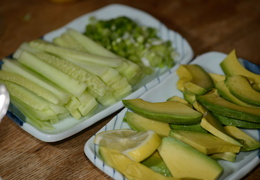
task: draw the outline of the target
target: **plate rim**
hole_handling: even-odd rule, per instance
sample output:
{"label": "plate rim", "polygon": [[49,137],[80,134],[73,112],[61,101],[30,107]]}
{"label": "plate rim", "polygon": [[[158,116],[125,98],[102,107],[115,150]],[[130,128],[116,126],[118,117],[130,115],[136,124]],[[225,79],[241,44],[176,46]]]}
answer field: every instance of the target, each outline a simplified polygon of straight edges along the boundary
{"label": "plate rim", "polygon": [[[49,40],[45,38],[54,33],[65,29],[74,23],[85,18],[86,19],[92,15],[96,15],[105,11],[112,10],[121,9],[127,10],[133,13],[137,12],[143,16],[147,16],[161,25],[162,29],[164,28],[168,31],[176,34],[179,39],[183,42],[188,53],[186,53],[184,59],[181,59],[181,62],[178,61],[174,67],[167,72],[145,84],[125,98],[137,97],[141,95],[153,87],[159,85],[157,84],[172,73],[176,68],[178,63],[182,63],[182,62],[187,63],[192,61],[194,54],[193,50],[187,40],[183,37],[177,32],[173,30],[168,28],[163,24],[156,18],[146,12],[136,8],[130,6],[119,4],[111,4],[100,8],[94,11],[90,12],[78,17],[59,28],[55,30],[49,32],[42,36],[42,38],[47,40]],[[80,132],[81,131],[87,128],[115,112],[121,108],[123,108],[123,104],[121,100],[116,103],[100,111],[96,114],[84,120],[77,124],[62,132],[54,133],[47,133],[40,130],[28,123],[23,121],[19,116],[8,110],[7,116],[24,130],[31,135],[40,140],[46,142],[53,142],[60,141]],[[85,122],[91,119],[91,123]],[[132,14],[127,14],[130,16]],[[184,47],[179,47],[182,48]]]}

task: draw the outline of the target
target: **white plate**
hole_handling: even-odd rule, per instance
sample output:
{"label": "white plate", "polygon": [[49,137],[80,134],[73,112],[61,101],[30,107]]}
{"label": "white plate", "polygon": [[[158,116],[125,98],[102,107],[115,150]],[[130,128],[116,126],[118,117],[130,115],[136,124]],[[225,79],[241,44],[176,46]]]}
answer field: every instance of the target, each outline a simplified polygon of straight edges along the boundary
{"label": "white plate", "polygon": [[[61,28],[47,34],[43,36],[43,40],[51,41],[53,38],[58,36],[62,33],[68,28],[73,28],[81,32],[84,32],[85,28],[89,21],[89,17],[94,16],[100,19],[107,19],[114,18],[120,16],[127,16],[141,24],[152,27],[157,28],[160,36],[165,40],[171,40],[174,48],[175,48],[179,55],[175,60],[176,64],[173,68],[167,71],[163,71],[161,70],[146,78],[140,83],[134,89],[133,93],[126,98],[135,98],[141,95],[152,87],[156,86],[162,80],[169,76],[171,72],[174,72],[177,65],[181,63],[185,64],[192,60],[193,56],[193,51],[190,46],[187,42],[181,35],[174,31],[170,30],[159,21],[153,17],[146,13],[136,9],[123,5],[113,4],[98,10],[82,16],[74,20]],[[103,108],[98,108],[94,115],[82,118],[81,120],[77,120],[73,118],[67,118],[58,123],[54,125],[56,130],[52,132],[43,132],[37,129],[28,123],[27,124],[24,120],[25,117],[18,112],[15,107],[11,106],[7,115],[19,125],[19,126],[30,134],[43,141],[48,142],[53,142],[61,140],[71,136],[88,127],[123,107],[122,101],[114,104],[109,107]]]}
{"label": "white plate", "polygon": [[[241,178],[259,164],[260,160],[259,154],[259,150],[249,152],[240,152],[237,156],[236,162],[230,162],[222,160],[218,162],[224,167],[224,171],[219,180],[236,180]],[[166,101],[170,97],[174,95],[178,96],[183,97],[181,92],[177,90],[176,85],[178,78],[175,72],[174,72],[158,85],[142,95],[140,98],[152,102],[159,102]],[[108,166],[103,162],[98,153],[98,146],[94,144],[95,134],[87,141],[84,147],[84,151],[86,155],[94,165],[95,165],[101,170],[114,179],[119,180],[126,180],[119,172]],[[204,68],[209,72],[223,74],[219,64],[227,55],[222,53],[216,52],[210,52],[197,57],[192,63],[193,65],[194,63],[198,64]],[[130,128],[126,122],[123,122],[123,118],[127,110],[129,109],[125,108],[117,115],[106,125],[98,132],[115,129]],[[259,140],[260,130],[246,130],[250,135]]]}

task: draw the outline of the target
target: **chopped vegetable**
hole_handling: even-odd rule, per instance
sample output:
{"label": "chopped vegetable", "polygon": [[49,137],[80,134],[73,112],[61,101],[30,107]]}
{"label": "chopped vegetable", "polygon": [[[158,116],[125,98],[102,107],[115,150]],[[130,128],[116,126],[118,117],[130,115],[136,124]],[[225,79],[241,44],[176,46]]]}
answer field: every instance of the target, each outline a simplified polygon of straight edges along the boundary
{"label": "chopped vegetable", "polygon": [[120,56],[124,57],[134,62],[145,69],[144,69],[147,74],[152,72],[153,68],[170,67],[174,66],[174,58],[176,54],[175,50],[172,46],[171,41],[165,41],[161,39],[158,35],[157,29],[150,27],[139,25],[134,21],[127,17],[122,16],[113,19],[105,20],[99,20],[94,17],[90,17],[90,23],[86,27],[84,34],[95,41],[96,41],[109,50]]}

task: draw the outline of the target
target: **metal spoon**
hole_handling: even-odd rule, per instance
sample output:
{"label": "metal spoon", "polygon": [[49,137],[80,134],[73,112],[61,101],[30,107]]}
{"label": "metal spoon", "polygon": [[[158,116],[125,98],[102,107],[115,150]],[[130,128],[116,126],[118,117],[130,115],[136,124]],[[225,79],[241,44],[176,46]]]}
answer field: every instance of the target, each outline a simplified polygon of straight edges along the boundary
{"label": "metal spoon", "polygon": [[6,85],[0,84],[0,123],[2,119],[5,115],[8,109],[8,108],[10,101],[10,96],[8,91],[6,87],[4,86]]}

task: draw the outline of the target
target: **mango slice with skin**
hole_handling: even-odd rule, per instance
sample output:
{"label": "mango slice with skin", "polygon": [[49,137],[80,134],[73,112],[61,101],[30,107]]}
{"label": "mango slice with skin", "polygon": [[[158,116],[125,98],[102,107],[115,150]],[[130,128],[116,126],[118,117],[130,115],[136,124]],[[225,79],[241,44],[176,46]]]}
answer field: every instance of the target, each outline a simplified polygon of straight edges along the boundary
{"label": "mango slice with skin", "polygon": [[162,139],[162,142],[158,149],[159,154],[160,154],[170,171],[173,177],[180,178],[184,178],[208,180],[213,180],[218,178],[222,174],[223,169],[218,163],[218,162],[187,144],[181,141],[171,137],[166,137]]}

